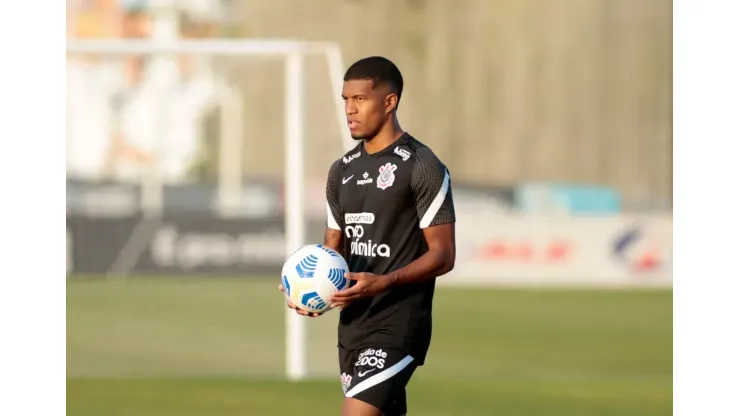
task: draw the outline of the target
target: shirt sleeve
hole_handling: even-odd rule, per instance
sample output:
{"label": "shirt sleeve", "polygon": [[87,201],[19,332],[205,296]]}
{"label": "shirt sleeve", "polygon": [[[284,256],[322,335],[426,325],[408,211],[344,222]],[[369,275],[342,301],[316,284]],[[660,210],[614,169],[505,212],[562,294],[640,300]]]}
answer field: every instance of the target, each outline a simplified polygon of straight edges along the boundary
{"label": "shirt sleeve", "polygon": [[455,217],[450,175],[447,169],[429,148],[422,147],[416,151],[415,163],[412,174],[411,186],[414,193],[420,228],[425,228],[436,225],[455,222]]}
{"label": "shirt sleeve", "polygon": [[343,229],[339,226],[343,223],[343,214],[341,209],[337,192],[338,188],[340,160],[337,160],[330,168],[328,175],[326,189],[326,199],[327,221],[326,226],[332,229],[339,230]]}

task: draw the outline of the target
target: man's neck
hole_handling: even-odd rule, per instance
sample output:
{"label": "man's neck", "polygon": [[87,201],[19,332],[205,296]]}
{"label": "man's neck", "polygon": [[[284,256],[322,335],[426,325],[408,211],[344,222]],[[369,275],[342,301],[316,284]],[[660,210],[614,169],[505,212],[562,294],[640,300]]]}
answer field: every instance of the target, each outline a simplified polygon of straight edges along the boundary
{"label": "man's neck", "polygon": [[398,124],[391,124],[388,129],[381,130],[377,135],[370,140],[364,141],[364,149],[368,154],[372,154],[381,151],[389,146],[405,133]]}

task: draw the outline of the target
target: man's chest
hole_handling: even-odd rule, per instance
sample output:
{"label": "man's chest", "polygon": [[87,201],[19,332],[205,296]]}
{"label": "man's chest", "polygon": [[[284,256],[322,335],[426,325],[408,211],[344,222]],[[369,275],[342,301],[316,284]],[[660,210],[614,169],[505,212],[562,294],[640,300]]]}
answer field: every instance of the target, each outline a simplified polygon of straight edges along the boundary
{"label": "man's chest", "polygon": [[396,212],[413,207],[413,193],[411,187],[412,163],[408,163],[397,157],[381,157],[371,158],[367,157],[353,161],[345,166],[338,191],[340,205],[344,214],[369,212],[375,215],[392,215]]}

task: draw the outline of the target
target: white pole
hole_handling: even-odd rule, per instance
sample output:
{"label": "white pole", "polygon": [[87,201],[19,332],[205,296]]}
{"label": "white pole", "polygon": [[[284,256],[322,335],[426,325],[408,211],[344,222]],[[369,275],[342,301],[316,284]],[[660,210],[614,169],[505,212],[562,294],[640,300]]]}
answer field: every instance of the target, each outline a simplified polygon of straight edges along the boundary
{"label": "white pole", "polygon": [[218,178],[218,196],[220,215],[225,216],[234,216],[240,211],[240,204],[242,188],[242,171],[241,167],[242,149],[242,108],[241,97],[237,91],[225,82],[219,82],[218,90],[221,106],[219,160],[218,167],[219,171]]}
{"label": "white pole", "polygon": [[[155,127],[155,143],[152,143],[152,160],[147,173],[142,176],[142,205],[146,216],[160,216],[163,208],[163,181],[160,163],[164,157],[161,140],[165,133],[163,124],[166,117],[160,116]],[[161,0],[152,5],[149,11],[152,17],[152,41],[176,42],[179,37],[179,25],[174,0]],[[174,82],[177,75],[177,68],[175,59],[171,56],[156,56],[151,62],[151,70],[144,73],[157,91],[157,99],[159,103],[157,110],[162,114],[166,109],[167,103],[162,101],[168,89]]]}
{"label": "white pole", "polygon": [[341,51],[338,45],[327,46],[326,53],[327,64],[335,103],[335,116],[337,117],[338,125],[341,136],[342,147],[347,151],[351,150],[357,143],[351,138],[346,122],[346,116],[344,108],[344,103],[341,97],[345,69],[344,68]]}
{"label": "white pole", "polygon": [[[286,135],[285,148],[286,155],[285,164],[286,197],[285,212],[286,258],[304,244],[305,235],[303,182],[304,176],[303,162],[304,154],[304,79],[303,56],[299,53],[293,53],[288,56],[286,64],[285,103],[286,112],[285,117],[285,131]],[[288,380],[300,380],[305,378],[307,373],[306,362],[307,339],[305,318],[298,315],[292,310],[286,308],[286,368]]]}

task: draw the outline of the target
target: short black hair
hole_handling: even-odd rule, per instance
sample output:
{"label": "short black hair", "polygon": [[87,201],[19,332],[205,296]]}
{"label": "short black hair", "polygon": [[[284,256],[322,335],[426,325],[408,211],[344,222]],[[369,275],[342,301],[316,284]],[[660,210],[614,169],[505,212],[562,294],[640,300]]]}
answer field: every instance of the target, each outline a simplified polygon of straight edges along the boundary
{"label": "short black hair", "polygon": [[351,65],[347,70],[344,76],[344,81],[355,80],[372,80],[375,85],[382,83],[388,85],[397,96],[399,101],[403,90],[403,78],[400,71],[395,64],[386,58],[378,56],[372,56],[360,60]]}

